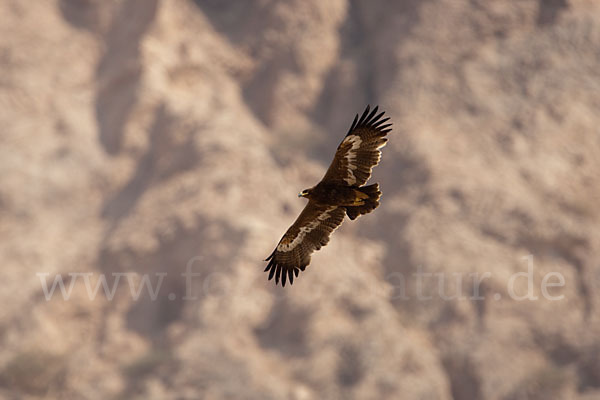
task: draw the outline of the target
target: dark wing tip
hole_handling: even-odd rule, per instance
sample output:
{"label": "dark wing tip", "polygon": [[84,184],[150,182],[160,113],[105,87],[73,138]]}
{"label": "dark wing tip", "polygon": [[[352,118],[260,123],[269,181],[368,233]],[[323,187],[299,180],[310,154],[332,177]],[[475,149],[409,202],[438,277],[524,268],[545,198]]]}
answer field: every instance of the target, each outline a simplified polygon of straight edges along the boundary
{"label": "dark wing tip", "polygon": [[391,118],[389,117],[385,117],[387,118],[380,119],[380,117],[384,115],[385,112],[381,112],[377,117],[375,117],[376,122],[375,122],[371,125],[376,128],[380,127],[381,125],[382,124],[386,122]]}
{"label": "dark wing tip", "polygon": [[279,282],[280,277],[281,273],[282,267],[279,265],[276,266],[275,280],[276,286]]}
{"label": "dark wing tip", "polygon": [[283,272],[281,277],[282,281],[282,287],[285,287],[287,275],[287,270],[283,270],[282,272]]}
{"label": "dark wing tip", "polygon": [[386,133],[392,130],[391,129],[383,130],[392,124],[388,124],[383,126],[381,125],[386,122],[391,118],[387,117],[382,119],[385,114],[385,111],[381,111],[378,115],[379,106],[375,106],[371,111],[370,105],[368,105],[359,119],[357,114],[346,136],[350,135],[353,130],[357,128],[371,128],[376,130],[382,133]]}
{"label": "dark wing tip", "polygon": [[269,271],[268,280],[275,278],[275,285],[279,284],[280,279],[283,288],[284,287],[288,281],[290,285],[292,285],[295,277],[298,277],[301,268],[303,270],[305,269],[301,267],[289,267],[284,265],[278,264],[271,256],[271,259],[267,265],[264,271],[265,272]]}
{"label": "dark wing tip", "polygon": [[270,270],[268,278],[268,280],[270,280],[272,279],[275,272],[277,268],[276,267],[274,263],[272,265],[270,262],[268,267]]}
{"label": "dark wing tip", "polygon": [[378,110],[378,106],[376,106],[371,112],[368,116],[366,120],[364,122],[365,125],[369,125],[373,119]]}
{"label": "dark wing tip", "polygon": [[295,262],[287,260],[286,259],[285,255],[280,252],[275,248],[265,261],[269,261],[268,262],[263,272],[268,272],[268,280],[275,278],[275,285],[279,284],[280,280],[283,287],[288,283],[292,285],[294,281],[294,278],[297,278],[300,272],[305,270],[310,261],[310,256],[307,260]]}
{"label": "dark wing tip", "polygon": [[268,261],[272,259],[275,253],[275,249],[274,251],[263,261]]}
{"label": "dark wing tip", "polygon": [[361,116],[358,122],[358,124],[359,126],[363,124],[364,124],[365,120],[366,120],[370,110],[370,105],[367,105],[366,109],[365,110]]}
{"label": "dark wing tip", "polygon": [[[276,286],[279,282],[280,278],[281,278],[282,287],[285,287],[286,283],[289,277],[290,286],[293,282],[293,272],[296,268],[289,268],[283,265],[277,263],[274,257],[276,252],[276,249],[264,260],[269,262],[264,270],[264,272],[270,271],[268,276],[268,280],[275,278]],[[296,271],[296,276],[298,275]]]}
{"label": "dark wing tip", "polygon": [[356,127],[358,120],[358,114],[356,114],[356,115],[347,134],[348,134]]}

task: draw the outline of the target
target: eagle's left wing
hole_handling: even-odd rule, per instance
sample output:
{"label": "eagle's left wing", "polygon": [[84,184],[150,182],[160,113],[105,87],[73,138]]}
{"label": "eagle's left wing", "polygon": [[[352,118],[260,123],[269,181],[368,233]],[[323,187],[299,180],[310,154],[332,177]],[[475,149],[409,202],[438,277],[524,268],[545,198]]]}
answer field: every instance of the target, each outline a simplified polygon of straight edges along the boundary
{"label": "eagle's left wing", "polygon": [[363,186],[371,176],[372,168],[379,163],[381,154],[379,149],[383,147],[387,141],[386,134],[391,131],[390,124],[384,124],[389,118],[381,118],[385,112],[377,113],[379,107],[375,107],[369,114],[370,108],[368,105],[359,120],[357,114],[346,136],[337,149],[333,160],[322,181],[348,186]]}
{"label": "eagle's left wing", "polygon": [[275,276],[275,282],[278,283],[280,278],[284,287],[287,277],[292,285],[294,276],[298,276],[300,270],[304,270],[310,262],[311,254],[328,243],[330,234],[342,223],[346,210],[342,207],[320,205],[310,201],[290,228],[286,232],[273,252],[265,261],[269,261],[265,271],[269,271],[269,280]]}

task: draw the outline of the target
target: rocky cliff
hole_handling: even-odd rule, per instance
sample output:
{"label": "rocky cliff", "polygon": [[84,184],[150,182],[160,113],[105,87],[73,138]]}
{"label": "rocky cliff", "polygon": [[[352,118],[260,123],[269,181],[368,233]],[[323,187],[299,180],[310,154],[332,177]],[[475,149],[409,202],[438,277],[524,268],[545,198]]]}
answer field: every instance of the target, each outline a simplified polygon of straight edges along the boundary
{"label": "rocky cliff", "polygon": [[[503,399],[598,399],[600,392],[600,4],[592,0],[432,0],[374,1],[60,0],[33,3],[7,0],[0,1],[0,251],[4,281],[0,295],[0,399]],[[371,182],[380,182],[384,194],[378,211],[342,225],[292,287],[275,287],[262,272],[265,258],[305,204],[295,193],[319,181],[352,118],[368,104],[379,104],[393,118],[394,130]],[[67,299],[58,285],[51,296],[44,290],[62,278]],[[101,277],[114,292],[104,292]]]}

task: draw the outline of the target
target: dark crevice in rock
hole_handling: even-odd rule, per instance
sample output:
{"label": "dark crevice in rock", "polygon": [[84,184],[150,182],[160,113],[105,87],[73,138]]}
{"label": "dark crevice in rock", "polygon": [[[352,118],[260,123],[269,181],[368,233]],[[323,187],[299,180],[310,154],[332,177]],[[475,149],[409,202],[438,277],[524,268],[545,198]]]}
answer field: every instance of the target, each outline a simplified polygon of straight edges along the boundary
{"label": "dark crevice in rock", "polygon": [[[116,278],[114,273],[137,273],[142,280],[146,276],[157,295],[153,298],[147,286],[144,287],[139,298],[133,301],[126,315],[128,328],[152,339],[160,340],[164,331],[169,324],[182,318],[184,306],[202,300],[208,296],[219,295],[229,287],[226,282],[237,254],[235,252],[224,255],[214,250],[226,242],[244,243],[245,233],[234,228],[224,221],[199,219],[192,230],[177,223],[171,235],[157,235],[158,247],[150,253],[138,253],[126,248],[122,250],[113,250],[107,246],[102,248],[97,259],[98,268],[106,277],[110,288]],[[120,294],[130,296],[127,279],[125,276],[119,283]],[[162,285],[158,288],[159,274],[163,274]],[[142,285],[141,281],[135,285],[136,290]],[[190,272],[196,275],[183,275]]]}
{"label": "dark crevice in rock", "polygon": [[291,304],[286,299],[281,299],[276,302],[264,324],[258,327],[254,330],[261,346],[266,349],[275,350],[287,356],[294,357],[306,357],[309,353],[307,333],[307,328],[310,323],[311,313],[308,309],[299,308]]}
{"label": "dark crevice in rock", "polygon": [[540,26],[553,25],[557,20],[559,16],[563,11],[569,7],[567,0],[539,0],[538,11],[537,24]]}
{"label": "dark crevice in rock", "polygon": [[[181,127],[177,117],[169,112],[164,104],[160,104],[155,109],[153,122],[149,129],[149,140],[148,147],[144,155],[138,160],[136,168],[129,180],[120,190],[105,201],[101,212],[102,217],[110,220],[117,221],[129,214],[143,195],[152,185],[168,179],[172,176],[193,168],[197,166],[201,158],[194,143],[196,130],[190,127]],[[184,140],[178,143],[174,135],[183,131]]]}
{"label": "dark crevice in rock", "polygon": [[158,7],[158,0],[125,0],[115,16],[105,38],[106,50],[99,62],[96,72],[96,78],[98,82],[95,105],[99,142],[108,154],[115,155],[121,150],[125,126],[138,100],[138,95],[143,69],[140,51],[140,46],[143,38],[155,18]]}
{"label": "dark crevice in rock", "polygon": [[442,358],[442,364],[446,372],[451,388],[451,392],[453,400],[474,400],[483,399],[481,388],[481,383],[479,375],[476,368],[466,355],[462,354],[451,354]]}

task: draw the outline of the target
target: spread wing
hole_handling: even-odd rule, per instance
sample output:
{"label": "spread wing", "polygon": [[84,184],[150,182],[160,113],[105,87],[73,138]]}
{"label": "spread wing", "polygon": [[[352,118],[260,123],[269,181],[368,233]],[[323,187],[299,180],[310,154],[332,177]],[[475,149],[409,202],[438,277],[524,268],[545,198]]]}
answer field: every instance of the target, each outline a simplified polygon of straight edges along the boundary
{"label": "spread wing", "polygon": [[304,270],[310,262],[311,254],[327,244],[331,234],[342,222],[346,211],[343,207],[319,205],[310,200],[297,219],[284,235],[273,252],[265,261],[269,261],[265,271],[269,271],[269,280],[275,276],[276,285],[281,277],[283,287],[288,279],[292,285],[294,276],[298,276],[300,270]]}
{"label": "spread wing", "polygon": [[384,124],[389,118],[381,118],[385,112],[377,114],[378,106],[369,113],[370,108],[368,105],[359,120],[357,114],[346,136],[337,149],[333,161],[321,182],[327,182],[350,186],[363,186],[371,176],[372,168],[379,163],[381,155],[380,149],[384,146],[387,141],[386,134],[391,131],[391,124]]}

